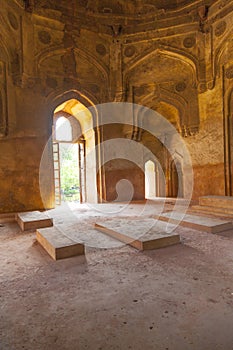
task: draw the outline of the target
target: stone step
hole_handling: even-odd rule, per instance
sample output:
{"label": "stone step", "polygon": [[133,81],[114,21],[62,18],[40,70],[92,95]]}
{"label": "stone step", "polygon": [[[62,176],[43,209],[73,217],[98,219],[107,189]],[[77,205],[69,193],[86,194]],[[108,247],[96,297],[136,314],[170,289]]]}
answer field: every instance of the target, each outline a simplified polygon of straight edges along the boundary
{"label": "stone step", "polygon": [[117,219],[113,219],[108,221],[95,223],[95,229],[96,229],[116,239],[141,251],[161,248],[169,246],[180,243],[180,237],[177,233],[172,233],[175,228],[175,226],[152,219],[137,220]]}
{"label": "stone step", "polygon": [[30,230],[40,228],[49,227],[53,226],[53,219],[49,217],[44,213],[39,211],[32,211],[34,212],[30,212],[20,213],[16,214],[16,220],[20,227],[22,231]]}
{"label": "stone step", "polygon": [[233,226],[231,221],[227,221],[214,218],[207,217],[188,214],[183,214],[185,213],[171,211],[171,212],[164,213],[159,215],[160,216],[156,216],[156,218],[163,221],[168,222],[182,226],[191,228],[196,230],[203,231],[211,233],[219,233],[228,230],[233,229]]}
{"label": "stone step", "polygon": [[193,211],[197,213],[200,212],[200,213],[211,214],[216,216],[220,216],[229,217],[227,218],[233,217],[233,209],[223,208],[214,207],[210,206],[195,205],[191,207],[191,211]]}
{"label": "stone step", "polygon": [[7,213],[5,214],[0,214],[0,223],[6,223],[13,222],[15,221],[16,213]]}
{"label": "stone step", "polygon": [[205,206],[217,208],[223,208],[232,210],[233,213],[233,197],[231,196],[217,196],[211,195],[209,196],[204,196],[199,198],[199,205],[201,206]]}
{"label": "stone step", "polygon": [[63,231],[59,230],[56,226],[48,228],[37,229],[36,234],[36,239],[40,244],[54,260],[57,260],[76,256],[85,254],[84,250],[84,246],[82,243],[78,243],[65,236]]}

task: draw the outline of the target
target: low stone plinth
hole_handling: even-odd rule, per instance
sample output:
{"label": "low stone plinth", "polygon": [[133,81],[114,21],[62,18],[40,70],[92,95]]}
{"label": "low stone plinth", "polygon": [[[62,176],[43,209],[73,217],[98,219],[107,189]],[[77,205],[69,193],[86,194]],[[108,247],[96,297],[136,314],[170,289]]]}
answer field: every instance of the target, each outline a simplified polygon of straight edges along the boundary
{"label": "low stone plinth", "polygon": [[195,215],[180,213],[182,212],[176,212],[172,211],[170,212],[164,213],[156,217],[157,218],[166,222],[168,222],[193,229],[201,231],[203,231],[211,233],[219,233],[228,230],[233,229],[233,226],[231,221],[227,221],[218,219]]}
{"label": "low stone plinth", "polygon": [[191,207],[191,211],[197,213],[202,213],[206,215],[210,214],[215,216],[219,216],[228,218],[232,218],[233,216],[233,209],[223,208],[213,207],[197,205],[195,205]]}
{"label": "low stone plinth", "polygon": [[16,221],[15,220],[16,213],[8,213],[4,214],[0,214],[0,222],[1,224],[8,223]]}
{"label": "low stone plinth", "polygon": [[233,213],[233,197],[231,196],[217,196],[211,195],[209,196],[204,196],[199,198],[199,204],[200,206],[204,206],[225,209],[231,209]]}
{"label": "low stone plinth", "polygon": [[96,229],[118,240],[139,250],[148,250],[161,248],[169,246],[180,243],[180,237],[178,234],[171,232],[175,229],[175,225],[169,225],[166,223],[151,219],[139,220],[114,219],[103,223],[99,222],[94,225]]}
{"label": "low stone plinth", "polygon": [[40,228],[50,227],[53,226],[53,219],[48,217],[45,213],[37,211],[32,211],[34,212],[30,212],[20,213],[16,214],[16,220],[20,227],[22,231],[30,230]]}
{"label": "low stone plinth", "polygon": [[70,239],[69,237],[65,236],[63,232],[56,227],[50,227],[52,228],[37,229],[36,234],[36,239],[40,244],[54,260],[57,260],[77,256],[85,254],[84,247],[83,243],[78,243]]}

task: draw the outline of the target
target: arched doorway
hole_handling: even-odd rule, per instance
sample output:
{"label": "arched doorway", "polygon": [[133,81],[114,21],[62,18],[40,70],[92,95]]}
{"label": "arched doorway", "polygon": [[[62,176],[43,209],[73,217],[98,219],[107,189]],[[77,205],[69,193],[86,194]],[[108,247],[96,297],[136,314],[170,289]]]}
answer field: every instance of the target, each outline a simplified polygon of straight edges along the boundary
{"label": "arched doorway", "polygon": [[83,202],[88,202],[97,203],[96,170],[95,141],[95,136],[93,128],[93,122],[91,112],[81,103],[75,99],[70,99],[61,104],[54,110],[53,121],[53,148],[54,168],[55,200],[57,205],[61,204],[61,200],[71,200]]}
{"label": "arched doorway", "polygon": [[157,188],[156,184],[157,180],[156,167],[154,162],[150,160],[145,163],[145,197],[146,199],[156,197],[157,195]]}
{"label": "arched doorway", "polygon": [[168,196],[174,198],[180,197],[181,199],[183,196],[183,176],[181,164],[176,160],[173,159],[170,164],[169,171],[169,175],[168,192],[169,190]]}
{"label": "arched doorway", "polygon": [[176,198],[178,195],[179,182],[178,175],[175,162],[174,159],[171,163],[170,168],[170,197],[172,197]]}

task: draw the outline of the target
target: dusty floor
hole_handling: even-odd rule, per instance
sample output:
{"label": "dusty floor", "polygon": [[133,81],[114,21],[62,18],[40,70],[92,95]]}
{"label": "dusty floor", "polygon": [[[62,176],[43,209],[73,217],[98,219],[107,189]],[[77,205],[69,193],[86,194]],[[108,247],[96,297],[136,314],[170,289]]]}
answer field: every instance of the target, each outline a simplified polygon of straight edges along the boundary
{"label": "dusty floor", "polygon": [[[182,244],[167,248],[142,253],[126,246],[104,249],[92,247],[86,248],[86,258],[78,257],[55,262],[46,253],[35,241],[35,232],[22,233],[16,223],[9,223],[0,228],[1,255],[0,260],[0,350],[16,350],[20,349],[35,350],[80,350],[85,349],[98,350],[123,349],[216,350],[233,350],[233,231],[222,234],[214,235],[184,228],[177,229],[182,238]],[[76,211],[80,228],[90,225],[99,217],[103,218],[107,214],[84,206]],[[70,221],[73,214],[61,211],[53,212],[56,224],[64,225]],[[130,207],[124,216],[141,214],[140,205]]]}

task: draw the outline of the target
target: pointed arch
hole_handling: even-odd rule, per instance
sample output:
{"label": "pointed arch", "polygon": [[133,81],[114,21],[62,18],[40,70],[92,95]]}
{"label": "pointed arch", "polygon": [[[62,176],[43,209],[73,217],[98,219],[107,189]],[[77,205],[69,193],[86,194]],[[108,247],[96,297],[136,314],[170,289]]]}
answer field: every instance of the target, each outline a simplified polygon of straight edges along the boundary
{"label": "pointed arch", "polygon": [[[109,80],[109,70],[107,66],[106,66],[102,63],[100,64],[97,60],[91,53],[79,48],[74,48],[74,52],[79,55],[79,57],[83,58],[88,61],[92,65],[97,68],[97,69],[102,75],[105,81],[108,82]],[[46,60],[55,56],[61,56],[68,52],[67,51],[68,49],[61,48],[60,46],[56,46],[58,47],[49,48],[39,53],[36,57],[36,62],[37,74],[39,74],[40,68],[43,62]]]}
{"label": "pointed arch", "polygon": [[161,46],[158,48],[149,49],[146,53],[145,51],[140,55],[135,58],[126,65],[125,74],[125,84],[127,85],[129,78],[130,72],[138,66],[139,66],[144,62],[148,60],[154,55],[158,55],[160,54],[164,56],[172,59],[181,61],[182,62],[187,65],[192,72],[192,85],[195,85],[197,80],[198,64],[197,60],[192,55],[188,54],[184,54],[183,51],[176,49],[169,50],[169,48],[164,46],[165,47]]}

